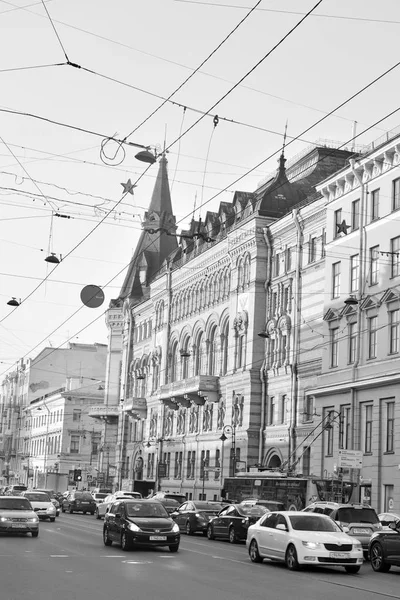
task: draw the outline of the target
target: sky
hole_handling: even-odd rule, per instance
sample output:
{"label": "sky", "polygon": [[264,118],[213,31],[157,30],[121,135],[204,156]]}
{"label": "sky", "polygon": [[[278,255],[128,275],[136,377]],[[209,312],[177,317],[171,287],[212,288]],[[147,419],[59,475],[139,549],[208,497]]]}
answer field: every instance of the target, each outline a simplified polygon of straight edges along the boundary
{"label": "sky", "polygon": [[[262,180],[275,171],[287,122],[286,158],[290,159],[318,140],[349,147],[354,130],[358,136],[355,144],[366,145],[400,125],[399,65],[349,102],[345,102],[400,61],[398,42],[400,27],[400,2],[396,0],[324,0],[304,19],[318,0],[222,0],[218,2],[191,0],[54,0],[44,1],[0,1],[0,378],[13,368],[19,359],[36,357],[44,346],[63,347],[69,342],[107,343],[105,315],[110,300],[117,297],[141,230],[144,212],[148,207],[158,168],[135,160],[135,155],[143,146],[159,152],[166,147],[173,209],[179,228],[186,228],[193,215],[204,219],[208,210],[217,211],[220,201],[232,201],[235,190],[254,191]],[[106,299],[98,309],[83,306],[79,293],[87,284],[102,286]],[[44,261],[50,252],[63,259],[56,267]],[[136,184],[133,195],[124,193],[123,185],[129,179]],[[13,296],[22,302],[15,310],[6,304]],[[138,145],[119,144],[110,138]],[[344,102],[342,108],[324,117]]]}

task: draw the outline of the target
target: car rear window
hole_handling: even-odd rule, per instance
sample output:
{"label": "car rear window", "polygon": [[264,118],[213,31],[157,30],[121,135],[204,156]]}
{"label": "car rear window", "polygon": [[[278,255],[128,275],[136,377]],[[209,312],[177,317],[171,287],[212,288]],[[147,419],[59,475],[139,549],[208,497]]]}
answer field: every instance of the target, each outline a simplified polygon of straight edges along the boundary
{"label": "car rear window", "polygon": [[373,523],[371,524],[379,523],[379,519],[377,515],[373,509],[364,507],[360,508],[348,507],[338,508],[336,519],[337,520],[344,523]]}
{"label": "car rear window", "polygon": [[12,485],[12,490],[15,491],[26,491],[27,489],[27,487],[23,485],[14,485],[13,487]]}
{"label": "car rear window", "polygon": [[258,516],[260,517],[265,514],[265,513],[268,509],[266,507],[259,505],[252,505],[254,506],[246,505],[241,505],[239,509],[240,513],[245,515],[252,516]]}
{"label": "car rear window", "polygon": [[166,494],[164,497],[169,500],[175,500],[180,504],[181,504],[187,501],[186,496],[174,495],[170,495]]}
{"label": "car rear window", "polygon": [[37,493],[31,492],[33,493],[26,493],[25,496],[29,501],[38,502],[50,502],[50,498],[48,494],[46,493],[41,493],[35,492]]}
{"label": "car rear window", "polygon": [[93,498],[89,492],[76,492],[75,494],[75,498],[82,500],[93,500]]}
{"label": "car rear window", "polygon": [[95,499],[103,499],[107,497],[107,494],[105,493],[95,493],[94,496]]}

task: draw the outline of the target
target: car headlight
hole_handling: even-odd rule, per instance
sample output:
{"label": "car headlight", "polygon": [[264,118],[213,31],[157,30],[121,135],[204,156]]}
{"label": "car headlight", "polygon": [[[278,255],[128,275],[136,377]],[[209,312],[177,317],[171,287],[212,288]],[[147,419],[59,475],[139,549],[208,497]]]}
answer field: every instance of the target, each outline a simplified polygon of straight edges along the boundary
{"label": "car headlight", "polygon": [[28,518],[27,521],[32,523],[36,523],[40,520],[36,517],[31,517],[33,518]]}
{"label": "car headlight", "polygon": [[179,533],[180,530],[178,524],[174,523],[174,524],[172,528],[172,532],[177,533]]}
{"label": "car headlight", "polygon": [[362,545],[359,541],[353,543],[353,549],[356,550],[362,550]]}
{"label": "car headlight", "polygon": [[323,544],[318,542],[306,541],[302,541],[303,546],[304,546],[309,549],[316,550],[314,549],[319,549],[323,547]]}
{"label": "car headlight", "polygon": [[135,532],[139,532],[142,530],[134,523],[129,523],[128,527],[131,531]]}
{"label": "car headlight", "polygon": [[1,517],[0,520],[0,522],[5,522],[9,520],[5,517]]}

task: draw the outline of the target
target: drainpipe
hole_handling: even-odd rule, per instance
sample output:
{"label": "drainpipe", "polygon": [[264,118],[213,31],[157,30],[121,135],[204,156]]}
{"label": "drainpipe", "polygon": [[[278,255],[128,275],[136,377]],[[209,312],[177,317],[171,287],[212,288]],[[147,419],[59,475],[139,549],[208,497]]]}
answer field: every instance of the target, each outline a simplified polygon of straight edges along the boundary
{"label": "drainpipe", "polygon": [[263,462],[264,444],[265,413],[265,409],[267,398],[267,384],[268,374],[267,374],[265,361],[264,359],[262,367],[260,371],[260,376],[262,388],[261,397],[261,417],[259,437],[258,463],[261,466]]}
{"label": "drainpipe", "polygon": [[[292,448],[296,449],[296,432],[297,422],[298,400],[298,358],[300,351],[300,332],[301,310],[301,274],[303,238],[302,230],[297,209],[293,209],[292,214],[294,223],[297,230],[297,255],[295,275],[295,281],[296,309],[294,315],[293,332],[293,349],[292,358],[291,381],[291,405],[289,429],[289,461],[292,452]],[[293,459],[293,464],[296,465],[296,457],[294,454]],[[290,463],[287,468],[290,468]]]}
{"label": "drainpipe", "polygon": [[[260,425],[259,440],[258,463],[262,465],[263,461],[264,446],[264,442],[265,416],[266,416],[265,411],[267,399],[268,385],[268,377],[266,360],[264,359],[260,372],[260,377],[262,386],[261,397],[261,420]],[[272,252],[272,244],[270,238],[270,232],[269,228],[264,228],[264,237],[268,252],[267,261],[267,267],[265,288],[267,293],[267,291],[270,285],[271,278]],[[265,351],[265,345],[264,347],[264,353]]]}
{"label": "drainpipe", "polygon": [[[360,264],[359,273],[359,286],[357,312],[357,325],[356,358],[353,367],[353,381],[356,381],[358,367],[361,357],[361,345],[362,323],[361,301],[365,284],[364,280],[366,275],[365,265],[366,255],[365,257],[366,239],[366,187],[362,180],[362,176],[358,172],[355,167],[356,159],[350,159],[349,161],[352,172],[354,176],[357,180],[360,186],[361,197],[360,198],[360,225],[359,248],[359,260]],[[356,433],[357,392],[353,387],[351,400],[352,410],[351,443],[351,448],[354,449],[358,444],[355,439]]]}
{"label": "drainpipe", "polygon": [[[128,387],[128,378],[130,358],[130,348],[132,332],[133,322],[130,303],[128,301],[128,315],[129,321],[127,345],[126,356],[126,360],[124,377],[123,392],[123,398],[120,398],[120,400],[125,401],[127,397],[129,392]],[[123,476],[124,453],[125,439],[124,441],[125,431],[125,427],[126,415],[124,411],[124,404],[122,404],[121,409],[121,426],[120,449],[118,467],[119,465],[119,489],[121,489]]]}

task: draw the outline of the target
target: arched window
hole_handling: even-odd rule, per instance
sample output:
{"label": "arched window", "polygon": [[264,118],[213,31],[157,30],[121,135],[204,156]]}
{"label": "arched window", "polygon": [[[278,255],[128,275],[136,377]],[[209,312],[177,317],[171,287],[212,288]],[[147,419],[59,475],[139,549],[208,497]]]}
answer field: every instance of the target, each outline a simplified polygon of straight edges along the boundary
{"label": "arched window", "polygon": [[216,334],[218,329],[214,326],[210,332],[208,350],[208,375],[217,375],[217,338]]}
{"label": "arched window", "polygon": [[248,256],[246,256],[246,258],[244,262],[243,271],[243,284],[248,286],[250,282],[250,257]]}
{"label": "arched window", "polygon": [[228,370],[228,353],[229,327],[229,323],[227,319],[222,329],[221,342],[221,351],[222,355],[221,372],[222,375],[226,375]]}
{"label": "arched window", "polygon": [[205,337],[203,333],[200,333],[197,338],[195,347],[194,368],[194,374],[195,376],[199,375],[204,374],[204,365],[206,357],[205,341],[204,337]]}
{"label": "arched window", "polygon": [[186,338],[181,348],[181,367],[182,379],[187,379],[189,376],[190,353],[190,339]]}
{"label": "arched window", "polygon": [[237,267],[238,287],[243,287],[244,279],[243,261],[241,259],[238,263]]}
{"label": "arched window", "polygon": [[171,346],[171,349],[169,359],[169,382],[173,382],[177,380],[178,355],[178,342],[174,341]]}

